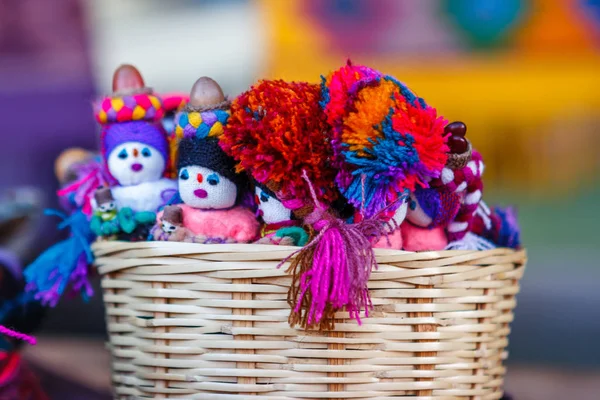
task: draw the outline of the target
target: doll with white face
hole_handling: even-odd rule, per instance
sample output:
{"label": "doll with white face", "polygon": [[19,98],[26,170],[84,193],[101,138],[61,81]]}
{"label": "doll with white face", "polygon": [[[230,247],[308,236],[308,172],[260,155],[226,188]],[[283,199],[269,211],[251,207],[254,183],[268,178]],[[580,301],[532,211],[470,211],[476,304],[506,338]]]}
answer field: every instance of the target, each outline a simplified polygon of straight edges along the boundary
{"label": "doll with white face", "polygon": [[113,95],[102,100],[98,108],[96,118],[103,124],[102,141],[102,151],[107,171],[117,183],[112,190],[118,208],[130,207],[135,212],[145,211],[156,212],[175,192],[177,183],[164,177],[169,161],[170,151],[166,132],[160,122],[160,118],[163,112],[161,102],[144,83],[141,76],[135,67],[125,65],[117,69],[113,78]]}
{"label": "doll with white face", "polygon": [[302,246],[306,244],[308,240],[308,233],[300,226],[302,222],[293,218],[293,214],[291,210],[285,207],[283,203],[278,199],[274,193],[265,186],[255,183],[255,198],[258,208],[259,214],[264,224],[261,230],[261,238],[255,243],[296,246]]}
{"label": "doll with white face", "polygon": [[228,110],[229,105],[219,85],[211,78],[200,78],[193,86],[189,103],[176,118],[177,123],[176,134],[181,136],[178,147],[177,171],[179,196],[184,204],[177,205],[182,209],[182,225],[194,235],[191,241],[201,243],[229,243],[233,242],[244,243],[253,241],[258,237],[260,225],[252,211],[240,205],[240,200],[248,184],[246,177],[235,172],[234,161],[221,149],[218,138],[229,115]]}
{"label": "doll with white face", "polygon": [[195,237],[194,242],[211,243],[251,242],[258,236],[259,224],[252,211],[237,204],[247,183],[244,176],[235,173],[232,160],[220,149],[218,139],[212,138],[199,139],[195,138],[181,140],[179,147],[178,176],[179,195],[183,202],[180,206],[183,213],[183,224]]}
{"label": "doll with white face", "polygon": [[110,188],[102,187],[97,189],[94,195],[94,199],[96,204],[95,210],[90,222],[90,227],[97,236],[107,239],[112,239],[116,238],[116,235],[121,232],[117,216],[118,212],[115,201]]}
{"label": "doll with white face", "polygon": [[151,236],[153,240],[162,241],[169,241],[182,242],[188,240],[192,235],[183,225],[183,213],[181,207],[177,206],[166,206],[162,214],[160,219],[151,231]]}

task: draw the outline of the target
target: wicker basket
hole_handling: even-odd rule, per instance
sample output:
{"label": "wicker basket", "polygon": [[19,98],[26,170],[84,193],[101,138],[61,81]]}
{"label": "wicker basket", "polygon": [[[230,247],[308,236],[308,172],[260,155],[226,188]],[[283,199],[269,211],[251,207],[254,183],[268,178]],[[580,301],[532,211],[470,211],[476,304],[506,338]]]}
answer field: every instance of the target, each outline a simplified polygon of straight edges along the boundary
{"label": "wicker basket", "polygon": [[401,399],[501,399],[506,350],[515,301],[526,260],[525,252],[506,249],[413,253],[391,250],[375,250],[380,268],[372,273],[370,286],[374,309],[360,326],[345,313],[339,313],[335,331],[322,333],[292,329],[287,322],[289,307],[286,300],[290,279],[278,263],[297,248],[260,245],[207,245],[161,242],[99,242],[93,246],[104,290],[116,398],[232,399]]}

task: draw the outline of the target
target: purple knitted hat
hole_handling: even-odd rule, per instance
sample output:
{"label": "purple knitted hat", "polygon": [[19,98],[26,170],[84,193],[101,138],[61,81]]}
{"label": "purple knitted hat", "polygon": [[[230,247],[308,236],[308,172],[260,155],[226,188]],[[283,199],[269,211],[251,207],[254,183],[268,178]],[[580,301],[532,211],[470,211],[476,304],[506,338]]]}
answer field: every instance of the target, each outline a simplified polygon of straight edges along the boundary
{"label": "purple knitted hat", "polygon": [[133,141],[143,143],[151,146],[157,149],[167,162],[169,158],[169,147],[165,130],[158,124],[145,121],[132,121],[130,122],[122,122],[109,125],[105,127],[102,137],[102,152],[105,160],[107,160],[111,152],[118,146],[124,143]]}

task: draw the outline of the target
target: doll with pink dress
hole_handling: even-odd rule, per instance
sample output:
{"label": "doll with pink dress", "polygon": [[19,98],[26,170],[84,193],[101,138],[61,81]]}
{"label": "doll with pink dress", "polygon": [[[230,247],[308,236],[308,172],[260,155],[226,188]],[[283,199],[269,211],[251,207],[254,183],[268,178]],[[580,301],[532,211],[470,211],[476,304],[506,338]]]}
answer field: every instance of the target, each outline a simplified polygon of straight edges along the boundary
{"label": "doll with pink dress", "polygon": [[[197,80],[192,89],[189,103],[176,118],[177,126],[175,130],[178,142],[177,164],[179,196],[183,203],[177,205],[180,209],[182,226],[190,233],[184,240],[199,243],[246,243],[254,241],[259,235],[260,225],[253,211],[241,204],[243,196],[248,187],[248,181],[246,176],[235,171],[234,160],[223,151],[219,144],[219,138],[229,117],[229,104],[217,82],[206,77]],[[163,212],[158,215],[157,225],[162,223]]]}

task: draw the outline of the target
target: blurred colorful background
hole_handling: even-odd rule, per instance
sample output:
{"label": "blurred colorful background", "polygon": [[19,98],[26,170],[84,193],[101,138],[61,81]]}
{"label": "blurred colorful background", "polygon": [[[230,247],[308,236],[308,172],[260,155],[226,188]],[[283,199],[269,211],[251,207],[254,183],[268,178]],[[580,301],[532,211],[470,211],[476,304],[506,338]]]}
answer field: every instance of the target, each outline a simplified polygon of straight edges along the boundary
{"label": "blurred colorful background", "polygon": [[[600,235],[597,230],[600,218],[600,0],[179,0],[175,1],[143,0],[3,0],[0,4],[0,74],[1,190],[25,185],[40,189],[45,195],[44,206],[56,207],[53,162],[61,150],[69,146],[96,147],[97,132],[90,106],[95,96],[110,91],[112,72],[121,62],[138,65],[148,84],[160,91],[188,91],[195,79],[205,74],[218,80],[230,96],[235,96],[261,77],[314,81],[350,59],[396,76],[432,104],[448,119],[465,121],[469,136],[486,161],[484,200],[488,203],[517,204],[530,261],[522,287],[511,339],[508,386],[519,399],[564,399],[561,388],[574,399],[596,399],[600,389],[600,350],[596,340],[600,334]],[[104,329],[101,299],[99,294],[87,305],[79,299],[64,301],[48,314],[42,328],[53,358],[32,348],[30,356],[43,363],[56,358],[57,349],[68,343],[100,344]],[[25,262],[57,238],[51,218],[39,218],[28,232],[31,243],[21,254]],[[101,391],[104,381],[85,381]]]}

